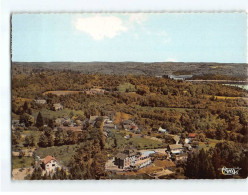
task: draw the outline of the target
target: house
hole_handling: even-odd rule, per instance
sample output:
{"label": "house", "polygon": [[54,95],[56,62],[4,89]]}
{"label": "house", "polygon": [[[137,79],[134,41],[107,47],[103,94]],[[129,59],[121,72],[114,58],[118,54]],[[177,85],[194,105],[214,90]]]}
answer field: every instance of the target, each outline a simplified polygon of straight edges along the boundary
{"label": "house", "polygon": [[40,165],[43,170],[47,173],[55,172],[57,170],[55,169],[59,167],[59,165],[56,159],[52,156],[47,156],[43,159],[41,159],[41,163]]}
{"label": "house", "polygon": [[176,144],[178,144],[180,140],[180,137],[177,135],[176,134],[173,138],[173,140],[174,140]]}
{"label": "house", "polygon": [[99,116],[90,116],[89,123],[90,125],[94,125],[96,121]]}
{"label": "house", "polygon": [[188,138],[192,139],[196,138],[197,134],[195,133],[189,133]]}
{"label": "house", "polygon": [[181,154],[183,152],[183,148],[182,144],[171,144],[173,145],[169,145],[167,149],[168,151],[169,152],[173,154]]}
{"label": "house", "polygon": [[136,161],[135,166],[135,167],[139,169],[139,168],[143,168],[143,167],[147,166],[152,163],[152,161],[150,157],[147,158],[141,159],[140,159]]}
{"label": "house", "polygon": [[137,132],[139,129],[137,125],[130,125],[130,131],[135,132]]}
{"label": "house", "polygon": [[186,148],[189,152],[192,148],[191,145],[187,143],[184,144],[185,150]]}
{"label": "house", "polygon": [[61,125],[65,122],[65,118],[57,118],[56,120],[55,118],[55,123]]}
{"label": "house", "polygon": [[130,125],[123,125],[124,130],[129,131],[130,129]]}
{"label": "house", "polygon": [[133,121],[129,120],[123,120],[122,124],[125,125],[132,125],[133,123]]}
{"label": "house", "polygon": [[190,139],[186,138],[185,137],[184,143],[188,144],[189,142],[190,144]]}
{"label": "house", "polygon": [[112,121],[113,120],[107,119],[103,122],[107,124],[112,124],[114,122]]}
{"label": "house", "polygon": [[103,128],[105,132],[107,130],[116,129],[116,125],[114,124],[104,124]]}
{"label": "house", "polygon": [[148,158],[152,155],[155,154],[155,151],[145,151],[141,153],[140,159],[142,160]]}
{"label": "house", "polygon": [[39,104],[46,104],[48,102],[44,99],[37,99],[33,101],[36,103]]}
{"label": "house", "polygon": [[162,128],[163,127],[159,127],[158,132],[163,133],[167,133],[167,130]]}
{"label": "house", "polygon": [[114,159],[114,164],[120,169],[124,169],[132,167],[135,167],[135,163],[139,154],[136,148],[135,148],[131,146],[126,146],[123,151],[117,154]]}
{"label": "house", "polygon": [[183,154],[176,155],[175,158],[176,161],[187,161],[188,155],[187,153],[183,153]]}
{"label": "house", "polygon": [[53,104],[53,110],[58,111],[58,110],[62,110],[64,108],[62,104],[58,103],[54,103],[56,104]]}
{"label": "house", "polygon": [[130,135],[125,135],[124,138],[126,139],[130,139]]}

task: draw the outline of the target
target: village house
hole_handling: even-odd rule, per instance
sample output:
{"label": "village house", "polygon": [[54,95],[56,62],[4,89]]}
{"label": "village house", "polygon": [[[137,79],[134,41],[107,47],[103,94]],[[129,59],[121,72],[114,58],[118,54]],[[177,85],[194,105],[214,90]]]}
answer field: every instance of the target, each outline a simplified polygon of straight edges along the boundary
{"label": "village house", "polygon": [[55,123],[59,125],[61,125],[65,122],[65,118],[57,118],[56,120],[55,118]]}
{"label": "village house", "polygon": [[152,155],[155,154],[155,151],[151,150],[152,151],[146,151],[148,150],[141,152],[140,160],[142,160],[148,158]]}
{"label": "village house", "polygon": [[183,153],[183,154],[176,155],[175,158],[176,161],[187,161],[188,155],[187,153]]}
{"label": "village house", "polygon": [[158,132],[163,133],[167,133],[167,130],[162,128],[163,127],[159,127]]}
{"label": "village house", "polygon": [[52,156],[47,156],[43,159],[41,159],[41,163],[40,165],[42,169],[43,169],[45,173],[51,173],[56,171],[56,168],[60,167],[59,166],[59,165],[56,159]]}
{"label": "village house", "polygon": [[135,167],[135,163],[139,154],[136,148],[135,148],[131,146],[126,146],[123,151],[117,154],[114,159],[114,164],[120,169],[124,169],[132,167]]}
{"label": "village house", "polygon": [[173,144],[168,146],[167,151],[171,153],[172,154],[181,154],[183,152],[183,148],[182,144]]}
{"label": "village house", "polygon": [[192,148],[190,144],[186,143],[185,142],[184,146],[186,150],[190,151]]}
{"label": "village house", "polygon": [[123,120],[122,123],[124,125],[133,125],[133,121],[131,120]]}
{"label": "village house", "polygon": [[104,131],[109,130],[111,130],[116,129],[116,125],[114,124],[104,124],[103,129],[104,127]]}
{"label": "village house", "polygon": [[142,168],[152,163],[151,155],[155,154],[155,151],[144,151],[140,153],[137,149],[132,146],[126,146],[123,151],[117,154],[114,159],[114,164],[120,169],[131,169],[129,168],[137,169]]}
{"label": "village house", "polygon": [[190,139],[186,138],[185,137],[184,143],[189,144],[190,143]]}
{"label": "village house", "polygon": [[39,104],[46,104],[48,102],[44,99],[37,99],[33,101],[36,103]]}
{"label": "village house", "polygon": [[143,167],[147,166],[152,163],[152,161],[150,157],[147,158],[141,159],[140,159],[136,161],[135,166],[135,167],[139,169],[139,168],[143,168]]}
{"label": "village house", "polygon": [[94,125],[96,121],[99,116],[90,116],[89,123],[90,125]]}
{"label": "village house", "polygon": [[130,129],[130,125],[123,125],[124,130],[129,131]]}
{"label": "village house", "polygon": [[189,133],[188,138],[191,142],[192,141],[196,138],[197,134],[195,133]]}
{"label": "village house", "polygon": [[58,103],[54,103],[56,104],[53,104],[53,110],[58,111],[58,110],[62,110],[64,108],[62,104]]}

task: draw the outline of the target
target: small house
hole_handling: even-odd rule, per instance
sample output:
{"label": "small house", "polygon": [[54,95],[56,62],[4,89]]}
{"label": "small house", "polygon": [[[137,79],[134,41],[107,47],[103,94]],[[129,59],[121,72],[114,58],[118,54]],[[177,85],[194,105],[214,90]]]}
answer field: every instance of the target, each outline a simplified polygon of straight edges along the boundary
{"label": "small house", "polygon": [[116,129],[116,125],[114,124],[104,124],[103,129],[104,127],[104,131],[109,130]]}
{"label": "small house", "polygon": [[41,164],[40,165],[45,172],[46,170],[46,173],[48,173],[56,171],[56,168],[60,167],[59,166],[59,165],[56,159],[52,156],[46,156],[45,158],[41,160]]}
{"label": "small house", "polygon": [[183,152],[183,148],[182,144],[171,144],[173,145],[169,145],[167,149],[170,153],[175,154],[181,154]]}
{"label": "small house", "polygon": [[133,121],[129,120],[123,120],[122,124],[125,125],[132,125],[133,123]]}
{"label": "small house", "polygon": [[89,124],[94,125],[99,116],[90,116],[89,123]]}
{"label": "small house", "polygon": [[124,169],[132,167],[135,167],[135,163],[137,159],[137,157],[139,154],[136,148],[135,148],[131,146],[126,146],[123,151],[117,154],[114,159],[114,164],[120,169]]}
{"label": "small house", "polygon": [[185,142],[184,146],[186,150],[190,151],[192,148],[190,144],[186,143]]}
{"label": "small house", "polygon": [[48,102],[44,99],[37,99],[33,101],[36,103],[39,104],[46,104]]}
{"label": "small house", "polygon": [[188,138],[192,139],[196,138],[197,134],[195,133],[189,133]]}
{"label": "small house", "polygon": [[159,127],[158,132],[163,133],[167,133],[167,130],[162,128],[163,127]]}
{"label": "small house", "polygon": [[54,103],[56,104],[53,104],[53,110],[58,111],[58,110],[62,110],[64,108],[62,104],[58,103]]}
{"label": "small house", "polygon": [[187,153],[183,153],[183,154],[176,155],[175,158],[176,161],[186,161],[188,157],[188,154]]}

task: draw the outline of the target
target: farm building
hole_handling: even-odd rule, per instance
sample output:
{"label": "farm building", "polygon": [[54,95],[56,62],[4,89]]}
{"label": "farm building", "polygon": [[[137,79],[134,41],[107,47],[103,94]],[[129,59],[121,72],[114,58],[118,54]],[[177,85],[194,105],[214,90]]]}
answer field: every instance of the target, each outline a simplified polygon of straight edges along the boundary
{"label": "farm building", "polygon": [[36,103],[39,104],[46,104],[48,102],[44,99],[37,99],[33,101]]}
{"label": "farm building", "polygon": [[131,167],[135,167],[135,163],[139,154],[136,148],[135,148],[131,146],[126,146],[123,151],[117,154],[114,159],[114,164],[119,167],[117,168],[123,169]]}
{"label": "farm building", "polygon": [[159,127],[158,132],[163,133],[167,133],[167,130],[162,128],[163,127]]}
{"label": "farm building", "polygon": [[53,104],[53,110],[58,111],[58,110],[62,110],[64,108],[62,104],[58,103],[54,103],[56,104]]}
{"label": "farm building", "polygon": [[168,146],[168,151],[173,154],[179,154],[183,152],[183,148],[182,144],[173,144]]}
{"label": "farm building", "polygon": [[55,172],[57,170],[55,169],[59,167],[59,165],[56,159],[52,156],[47,156],[43,159],[41,159],[41,163],[40,165],[43,170],[47,173]]}

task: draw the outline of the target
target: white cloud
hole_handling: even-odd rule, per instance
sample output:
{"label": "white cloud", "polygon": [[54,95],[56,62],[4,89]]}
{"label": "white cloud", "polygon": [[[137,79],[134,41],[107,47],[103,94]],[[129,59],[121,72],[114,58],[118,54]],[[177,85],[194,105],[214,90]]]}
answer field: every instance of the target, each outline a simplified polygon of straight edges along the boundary
{"label": "white cloud", "polygon": [[128,30],[128,28],[124,25],[122,20],[119,18],[115,16],[106,16],[96,15],[92,17],[84,17],[78,18],[74,21],[73,22],[75,28],[80,31],[89,34],[93,39],[97,40],[101,40],[105,38],[112,38],[119,34]]}
{"label": "white cloud", "polygon": [[112,38],[119,34],[123,32],[125,32],[134,27],[135,24],[140,25],[144,22],[145,22],[147,18],[146,14],[140,13],[126,13],[128,14],[123,14],[123,18],[115,16],[109,16],[98,14],[93,16],[85,17],[79,17],[73,20],[72,22],[75,28],[79,31],[85,33],[89,35],[95,40],[102,40],[105,38]]}

